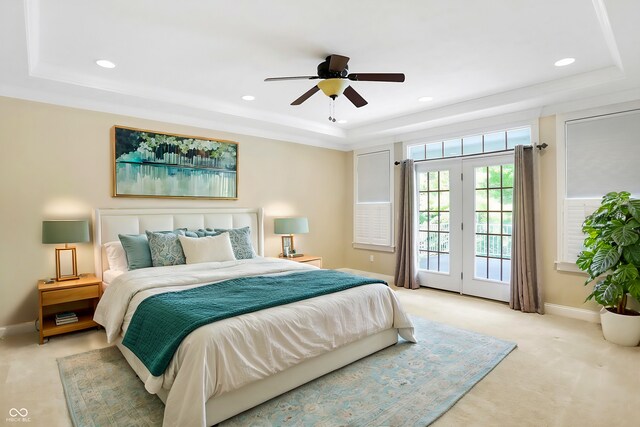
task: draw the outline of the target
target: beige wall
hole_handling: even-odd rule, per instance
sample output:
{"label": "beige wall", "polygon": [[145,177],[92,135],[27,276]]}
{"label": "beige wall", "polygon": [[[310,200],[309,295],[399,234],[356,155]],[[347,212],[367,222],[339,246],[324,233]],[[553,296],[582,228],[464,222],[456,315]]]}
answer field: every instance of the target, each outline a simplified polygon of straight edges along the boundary
{"label": "beige wall", "polygon": [[[579,308],[597,310],[597,305],[591,302],[584,305],[584,300],[589,293],[588,288],[582,285],[586,276],[581,274],[556,271],[555,267],[557,239],[557,205],[556,140],[555,115],[539,119],[539,140],[546,143],[550,146],[541,153],[539,159],[540,173],[539,180],[541,212],[540,224],[541,232],[541,281],[543,288],[545,302]],[[346,264],[351,268],[374,272],[393,276],[395,265],[395,254],[357,249],[353,249],[349,239],[345,257]],[[347,215],[347,233],[351,240],[353,233],[353,191],[347,195],[349,201]],[[347,179],[353,189],[353,153],[351,153],[347,165]],[[396,160],[404,158],[401,143],[396,143],[395,148]],[[396,205],[397,210],[399,170],[397,166],[395,171]],[[374,255],[374,262],[369,261],[369,255]]]}
{"label": "beige wall", "polygon": [[[297,248],[305,253],[321,255],[328,268],[346,267],[393,276],[396,254],[352,248],[353,224],[353,154],[308,146],[109,114],[61,107],[0,97],[0,145],[2,152],[0,175],[0,219],[4,226],[5,242],[0,251],[0,327],[32,320],[37,316],[36,279],[55,275],[54,246],[41,244],[41,220],[90,218],[93,209],[111,207],[232,206],[265,208],[265,255],[277,255],[281,239],[273,233],[273,217],[302,214],[309,218],[311,233],[295,237]],[[114,124],[175,133],[239,141],[239,200],[233,201],[174,200],[166,199],[124,199],[111,197],[111,151],[109,133]],[[582,304],[588,292],[582,285],[583,275],[559,272],[555,270],[557,226],[555,116],[540,118],[540,140],[550,145],[540,156],[542,280],[546,302],[580,308],[597,309],[594,303]],[[93,272],[92,244],[79,244],[78,249],[79,271]],[[394,145],[396,159],[402,159],[402,143]],[[395,167],[396,203],[399,170]]]}
{"label": "beige wall", "polygon": [[[0,246],[0,327],[34,320],[37,316],[37,300],[36,283],[38,279],[55,275],[54,245],[42,245],[41,240],[41,220],[46,219],[71,219],[90,218],[93,209],[112,207],[198,207],[202,206],[265,207],[265,256],[279,254],[280,238],[272,233],[274,216],[303,215],[309,218],[310,234],[296,236],[296,249],[323,256],[326,267],[343,267],[347,217],[344,213],[350,205],[351,187],[345,185],[348,168],[348,153],[308,146],[108,114],[49,105],[0,97],[0,201],[0,220],[3,225],[4,244]],[[115,124],[166,132],[239,141],[239,200],[226,201],[111,198],[112,166],[109,130]],[[78,249],[79,272],[93,272],[93,254],[91,244],[79,244]]]}
{"label": "beige wall", "polygon": [[557,218],[558,214],[557,197],[557,154],[556,131],[556,116],[549,116],[539,119],[539,140],[550,145],[539,156],[540,219],[541,257],[542,282],[545,302],[555,304],[585,309],[599,310],[597,304],[590,302],[585,304],[584,300],[589,293],[589,288],[582,285],[587,275],[558,271],[554,268],[557,257]]}
{"label": "beige wall", "polygon": [[[354,182],[354,153],[350,151],[347,162],[347,170],[346,174],[347,184],[351,190],[347,195],[348,202],[347,211],[345,250],[345,265],[350,268],[365,271],[392,276],[394,275],[395,263],[395,253],[358,249],[354,249],[352,244],[353,240],[353,234]],[[399,197],[399,184],[400,170],[397,165],[394,169],[394,197],[395,199],[394,208],[397,212],[397,208]],[[395,160],[403,159],[402,152],[402,143],[396,143],[394,146],[394,156]],[[374,256],[374,261],[370,262],[370,256]]]}

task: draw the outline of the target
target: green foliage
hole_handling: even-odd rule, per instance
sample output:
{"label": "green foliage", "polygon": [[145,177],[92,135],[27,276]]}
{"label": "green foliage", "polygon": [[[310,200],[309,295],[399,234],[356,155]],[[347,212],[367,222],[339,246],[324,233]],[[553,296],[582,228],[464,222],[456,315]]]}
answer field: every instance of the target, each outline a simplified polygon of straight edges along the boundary
{"label": "green foliage", "polygon": [[576,263],[580,269],[590,274],[584,285],[592,283],[601,276],[605,275],[603,279],[597,281],[592,292],[586,299],[595,301],[607,307],[616,307],[618,313],[623,314],[626,304],[627,293],[640,301],[640,200],[630,198],[630,192],[611,192],[604,196],[598,209],[585,218],[582,229],[586,236],[584,242],[585,249],[580,254]]}

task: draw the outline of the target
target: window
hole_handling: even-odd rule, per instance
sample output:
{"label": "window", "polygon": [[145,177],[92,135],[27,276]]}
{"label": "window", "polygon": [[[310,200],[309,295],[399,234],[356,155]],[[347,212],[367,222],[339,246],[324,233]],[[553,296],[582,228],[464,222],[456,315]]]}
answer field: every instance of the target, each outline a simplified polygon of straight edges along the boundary
{"label": "window", "polygon": [[636,102],[633,106],[614,106],[557,117],[558,137],[558,188],[559,206],[563,209],[559,213],[558,268],[565,270],[577,270],[575,263],[584,239],[581,229],[583,219],[597,208],[603,195],[611,191],[630,191],[635,197],[640,196],[640,170],[637,166],[637,160],[640,156],[640,145],[637,141],[640,133],[640,110]]}
{"label": "window", "polygon": [[358,248],[388,251],[393,251],[393,187],[392,183],[393,173],[393,145],[357,151],[354,156],[354,184],[355,188],[354,195],[354,247]]}
{"label": "window", "polygon": [[469,136],[461,138],[445,140],[436,142],[414,144],[408,145],[408,158],[415,160],[422,160],[446,158],[493,152],[513,149],[517,145],[531,145],[531,127],[519,128],[489,133]]}

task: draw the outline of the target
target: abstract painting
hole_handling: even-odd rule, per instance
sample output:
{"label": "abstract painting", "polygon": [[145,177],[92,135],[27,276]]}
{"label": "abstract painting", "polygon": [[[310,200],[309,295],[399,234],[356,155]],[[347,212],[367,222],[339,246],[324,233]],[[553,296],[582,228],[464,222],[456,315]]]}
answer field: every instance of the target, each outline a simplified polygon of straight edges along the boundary
{"label": "abstract painting", "polygon": [[126,127],[114,126],[112,130],[112,137],[114,157],[114,197],[157,197],[180,198],[237,199],[238,146],[236,142],[216,140],[207,138],[162,133]]}

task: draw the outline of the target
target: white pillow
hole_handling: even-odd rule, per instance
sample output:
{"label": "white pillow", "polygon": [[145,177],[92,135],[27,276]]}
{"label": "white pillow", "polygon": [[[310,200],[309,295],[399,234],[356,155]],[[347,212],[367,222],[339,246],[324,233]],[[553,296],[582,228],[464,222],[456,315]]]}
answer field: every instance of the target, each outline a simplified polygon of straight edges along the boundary
{"label": "white pillow", "polygon": [[234,254],[229,235],[229,233],[223,233],[216,236],[208,236],[196,238],[183,236],[178,236],[185,255],[187,264],[193,264],[207,262],[214,262],[231,261],[236,259]]}
{"label": "white pillow", "polygon": [[120,241],[111,241],[113,242],[108,242],[103,245],[105,249],[109,266],[109,270],[122,271],[128,271],[128,264],[125,251]]}

